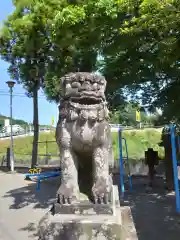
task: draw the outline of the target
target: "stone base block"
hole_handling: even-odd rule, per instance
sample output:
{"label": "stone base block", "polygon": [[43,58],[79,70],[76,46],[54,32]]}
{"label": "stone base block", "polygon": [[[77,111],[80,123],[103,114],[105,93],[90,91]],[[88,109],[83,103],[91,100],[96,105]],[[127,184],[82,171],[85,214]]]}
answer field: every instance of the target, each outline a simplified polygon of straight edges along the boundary
{"label": "stone base block", "polygon": [[106,215],[90,216],[87,217],[67,214],[67,215],[53,215],[48,213],[44,218],[40,224],[39,231],[39,240],[122,240],[121,234],[121,221],[118,217]]}
{"label": "stone base block", "polygon": [[95,204],[91,203],[87,200],[83,201],[81,201],[81,202],[68,205],[68,204],[61,205],[57,203],[54,204],[52,209],[51,210],[53,215],[58,214],[64,214],[89,215],[95,215],[104,214],[113,215],[113,205],[111,204]]}
{"label": "stone base block", "polygon": [[57,205],[54,205],[55,209],[54,216],[50,210],[39,223],[39,240],[122,240],[122,229],[120,204],[119,203],[118,188],[115,186],[113,186],[112,201],[111,205],[103,205],[95,206],[91,203],[88,204],[87,202],[74,205],[64,206],[61,207]]}
{"label": "stone base block", "polygon": [[135,226],[132,215],[131,210],[132,209],[128,206],[123,206],[122,208],[121,206],[122,223],[122,234],[123,238],[121,239],[126,240],[138,240],[138,237]]}

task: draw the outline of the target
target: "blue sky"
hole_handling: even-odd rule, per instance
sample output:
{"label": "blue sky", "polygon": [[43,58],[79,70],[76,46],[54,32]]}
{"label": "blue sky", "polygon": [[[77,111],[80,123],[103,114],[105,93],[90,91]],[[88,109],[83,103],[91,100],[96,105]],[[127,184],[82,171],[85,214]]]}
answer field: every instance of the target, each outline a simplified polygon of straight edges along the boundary
{"label": "blue sky", "polygon": [[[32,99],[25,96],[25,91],[20,85],[16,84],[14,88],[13,107],[13,117],[18,119],[22,119],[30,123],[32,123],[33,119],[33,110]],[[6,83],[9,79],[9,76],[7,72],[8,64],[0,59],[0,110],[0,114],[4,115],[9,116],[9,96],[8,94],[9,90]],[[39,98],[39,123],[42,124],[51,124],[51,120],[53,116],[56,122],[57,119],[57,105],[52,103],[49,103],[43,95],[43,93],[39,93],[40,97]],[[5,0],[1,2],[0,15],[0,25],[2,25],[2,21],[7,18],[7,17],[13,10],[13,5],[11,0]]]}

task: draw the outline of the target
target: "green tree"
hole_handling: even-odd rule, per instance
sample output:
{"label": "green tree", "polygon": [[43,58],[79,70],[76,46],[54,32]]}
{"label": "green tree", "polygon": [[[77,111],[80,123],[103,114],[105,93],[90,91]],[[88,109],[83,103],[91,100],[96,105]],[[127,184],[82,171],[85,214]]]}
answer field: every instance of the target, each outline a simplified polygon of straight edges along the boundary
{"label": "green tree", "polygon": [[[180,120],[180,112],[178,109],[180,102],[179,92],[180,88],[179,79],[180,74],[179,51],[180,46],[179,35],[180,6],[178,0],[149,0],[137,1],[133,0],[124,1],[118,0],[119,4],[123,7],[125,11],[129,13],[130,18],[123,23],[120,30],[121,37],[127,40],[119,47],[124,50],[122,54],[126,60],[122,64],[122,56],[114,58],[113,52],[110,58],[108,57],[106,68],[106,72],[112,76],[112,74],[119,75],[121,70],[118,70],[116,66],[121,65],[124,72],[124,66],[127,66],[129,61],[129,68],[124,74],[126,75],[125,80],[127,85],[129,85],[131,92],[134,93],[138,90],[142,91],[142,99],[144,104],[162,108],[164,117],[166,117],[167,122],[173,119]],[[109,62],[113,57],[115,69],[111,70]],[[115,40],[116,44],[118,45],[118,39]],[[118,54],[121,51],[121,50],[117,50]]]}
{"label": "green tree", "polygon": [[[135,1],[123,1],[125,11],[129,11],[130,17],[129,21],[125,21],[120,30],[122,36],[129,39],[132,38],[135,42],[133,46],[136,51],[136,62],[131,57],[130,62],[134,69],[133,63],[136,63],[140,72],[136,70],[136,75],[142,77],[138,79],[135,77],[136,90],[141,89],[143,94],[142,95],[143,102],[148,105],[152,105],[159,107],[163,110],[163,115],[157,121],[163,123],[168,123],[171,121],[176,122],[180,122],[180,110],[179,112],[180,97],[179,93],[180,89],[180,53],[180,35],[179,31],[180,13],[180,6],[178,0],[151,0]],[[165,136],[165,153],[166,179],[169,186],[171,186],[173,181],[173,173],[170,137]],[[130,77],[134,76],[133,71],[130,71]],[[136,7],[132,4],[136,2]],[[128,51],[132,49],[130,47]]]}
{"label": "green tree", "polygon": [[[14,124],[26,126],[28,125],[28,123],[22,120],[18,119],[12,119],[12,123]],[[4,126],[4,121],[5,119],[9,119],[9,117],[4,116],[0,114],[0,128]]]}
{"label": "green tree", "polygon": [[8,71],[12,79],[16,80],[18,83],[22,84],[24,88],[29,92],[29,96],[33,98],[33,115],[34,135],[32,153],[32,168],[37,164],[38,136],[39,132],[38,111],[38,90],[42,85],[44,80],[45,70],[45,66],[47,59],[49,46],[48,43],[48,36],[45,31],[45,26],[44,28],[45,21],[40,15],[36,14],[37,5],[35,5],[33,0],[28,1],[22,0],[14,1],[15,10],[8,18],[1,29],[0,36],[0,52],[2,59],[6,61],[10,64]]}
{"label": "green tree", "polygon": [[90,72],[99,70],[100,66],[98,58],[103,54],[104,43],[106,46],[108,40],[111,36],[110,32],[113,32],[113,24],[119,25],[119,21],[122,17],[119,11],[119,8],[115,0],[98,0],[100,1],[91,0],[89,1],[64,1],[62,6],[59,1],[53,1],[54,5],[57,2],[59,3],[55,5],[56,11],[51,19],[53,19],[53,25],[51,23],[50,38],[55,48],[51,55],[52,59],[52,63],[48,65],[45,84],[45,91],[48,97],[53,100],[58,101],[59,97],[60,76],[68,72],[75,71],[85,71]]}
{"label": "green tree", "polygon": [[33,119],[34,129],[34,137],[32,155],[32,167],[36,165],[37,161],[38,133],[38,91],[42,86],[50,100],[59,101],[60,81],[60,77],[66,73],[72,71],[95,71],[98,69],[97,64],[97,57],[101,54],[103,45],[109,37],[109,33],[104,30],[111,29],[111,21],[115,21],[117,26],[120,17],[118,11],[118,6],[114,0],[98,1],[93,0],[89,1],[83,1],[37,0],[13,0],[15,10],[4,23],[0,35],[0,53],[3,59],[11,65],[8,70],[12,79],[23,85],[33,99],[34,113]]}
{"label": "green tree", "polygon": [[139,103],[131,102],[127,102],[123,105],[120,105],[117,107],[111,110],[110,115],[110,119],[111,123],[117,123],[126,125],[131,126],[137,126],[138,124],[138,122],[136,120],[136,111],[139,110],[140,110],[141,118],[141,123],[145,124],[148,122],[148,118],[145,109],[138,104]]}

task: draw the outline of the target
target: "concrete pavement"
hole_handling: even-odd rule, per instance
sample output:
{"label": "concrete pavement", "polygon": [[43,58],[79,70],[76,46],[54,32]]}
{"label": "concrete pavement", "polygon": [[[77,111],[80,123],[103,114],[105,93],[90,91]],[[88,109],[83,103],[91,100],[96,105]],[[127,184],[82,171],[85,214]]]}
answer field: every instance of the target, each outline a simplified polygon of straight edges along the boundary
{"label": "concrete pavement", "polygon": [[0,240],[17,240],[24,239],[22,240],[31,239],[37,239],[36,235],[36,227],[39,221],[54,201],[54,198],[57,188],[56,184],[49,186],[47,184],[43,184],[41,191],[37,193],[35,184],[24,180],[24,174],[9,174],[0,172]]}
{"label": "concrete pavement", "polygon": [[[42,184],[40,192],[37,192],[35,183],[29,182],[24,180],[24,174],[11,174],[0,172],[0,240],[19,240],[38,239],[36,235],[36,228],[38,223],[42,216],[46,213],[53,202],[55,197],[59,182],[58,178],[46,182]],[[142,177],[140,178],[133,178],[133,193],[127,192],[126,191],[124,199],[121,203],[121,206],[130,206],[132,211],[134,221],[137,231],[139,240],[157,240],[161,239],[166,240],[179,240],[180,236],[180,216],[175,213],[175,197],[173,193],[172,195],[164,190],[163,180],[157,178],[157,185],[152,191],[148,192],[146,190],[147,178]],[[119,182],[119,177],[117,174],[115,181]],[[125,189],[129,189],[127,185]]]}

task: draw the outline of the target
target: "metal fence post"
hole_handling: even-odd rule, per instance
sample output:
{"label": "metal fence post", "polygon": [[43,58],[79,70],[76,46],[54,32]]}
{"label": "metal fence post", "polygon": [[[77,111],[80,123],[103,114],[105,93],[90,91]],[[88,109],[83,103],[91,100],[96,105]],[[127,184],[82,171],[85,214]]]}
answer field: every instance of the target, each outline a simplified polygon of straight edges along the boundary
{"label": "metal fence post", "polygon": [[10,158],[10,148],[8,146],[6,156],[7,161],[6,164],[8,165],[6,165],[9,170],[11,169]]}
{"label": "metal fence post", "polygon": [[122,145],[122,135],[121,128],[118,128],[118,134],[119,150],[119,157],[120,167],[119,165],[120,169],[120,178],[121,194],[123,198],[124,196],[124,190],[125,192],[124,183],[124,171],[123,160]]}
{"label": "metal fence post", "polygon": [[46,145],[46,157],[45,164],[48,165],[49,163],[48,149],[48,142],[47,139],[45,143]]}

